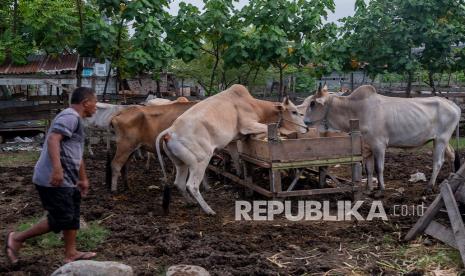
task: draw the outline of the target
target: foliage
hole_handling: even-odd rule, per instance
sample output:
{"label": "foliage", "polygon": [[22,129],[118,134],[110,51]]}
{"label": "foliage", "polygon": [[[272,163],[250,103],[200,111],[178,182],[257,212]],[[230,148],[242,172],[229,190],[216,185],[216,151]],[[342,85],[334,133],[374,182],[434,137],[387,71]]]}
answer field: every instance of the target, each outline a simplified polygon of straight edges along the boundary
{"label": "foliage", "polygon": [[317,59],[318,51],[330,38],[335,36],[336,28],[334,24],[323,24],[322,17],[326,16],[328,10],[334,11],[334,2],[330,0],[295,1],[283,0],[275,1],[251,0],[248,5],[243,8],[242,13],[247,26],[251,26],[250,30],[241,41],[245,41],[245,47],[240,47],[241,51],[237,51],[234,59],[248,59],[265,68],[270,65],[278,69],[280,73],[280,93],[283,93],[283,71],[290,65],[301,66],[322,61]]}
{"label": "foliage", "polygon": [[[102,226],[95,222],[90,222],[87,228],[79,230],[77,237],[77,242],[78,246],[84,250],[94,250],[109,236],[110,232]],[[62,247],[64,244],[59,235],[52,232],[45,234],[28,240],[28,244],[33,246],[37,246],[45,249],[52,248]],[[28,229],[40,221],[41,218],[34,218],[25,221],[18,226],[17,231],[24,231]]]}

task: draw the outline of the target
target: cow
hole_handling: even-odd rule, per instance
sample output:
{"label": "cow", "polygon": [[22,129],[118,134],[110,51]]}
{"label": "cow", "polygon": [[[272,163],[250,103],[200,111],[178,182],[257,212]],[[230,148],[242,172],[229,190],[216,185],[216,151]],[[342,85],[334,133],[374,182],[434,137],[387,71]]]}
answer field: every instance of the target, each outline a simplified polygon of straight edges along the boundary
{"label": "cow", "polygon": [[[111,134],[110,122],[112,117],[116,114],[125,109],[132,106],[130,105],[118,105],[98,102],[96,105],[97,109],[93,116],[83,120],[84,125],[86,129],[93,128],[100,129],[106,131],[107,149],[109,149],[109,141]],[[88,143],[88,150],[90,155],[93,155],[93,153],[90,141]]]}
{"label": "cow", "polygon": [[[305,133],[307,129],[295,105],[286,98],[282,103],[276,103],[254,99],[244,86],[235,84],[228,89],[202,101],[187,111],[176,120],[173,125],[159,134],[156,140],[157,153],[165,179],[167,179],[163,161],[160,152],[160,142],[163,138],[164,151],[174,164],[176,168],[176,177],[174,184],[180,191],[187,201],[193,202],[187,191],[191,194],[200,205],[204,212],[212,215],[216,214],[205,201],[199,191],[199,186],[214,151],[225,147],[233,140],[249,134],[262,134],[267,132],[267,123],[281,122],[282,127]],[[167,211],[169,200],[169,185],[165,185],[163,208]]]}
{"label": "cow", "polygon": [[328,94],[326,87],[319,90],[311,99],[304,118],[305,123],[309,126],[317,126],[324,131],[334,129],[344,131],[349,131],[349,119],[359,119],[363,140],[368,144],[372,153],[371,157],[366,159],[367,183],[369,191],[373,190],[372,184],[373,168],[377,173],[381,196],[385,188],[383,176],[385,153],[387,147],[406,148],[413,148],[421,146],[430,141],[434,141],[433,160],[433,172],[425,191],[430,192],[434,186],[438,174],[444,162],[444,153],[449,160],[454,160],[454,150],[449,144],[449,140],[459,122],[461,111],[457,105],[448,99],[439,97],[417,98],[403,98],[389,97],[378,94],[372,85],[363,85],[356,89],[348,96],[337,96]]}
{"label": "cow", "polygon": [[174,101],[172,101],[168,99],[160,98],[156,98],[148,100],[145,105],[150,106],[155,106],[169,104],[176,102],[189,102],[189,100],[185,97],[179,97]]}
{"label": "cow", "polygon": [[154,142],[159,133],[168,128],[176,118],[198,102],[174,102],[170,104],[155,106],[134,106],[126,109],[115,115],[110,121],[116,136],[116,152],[111,163],[112,174],[111,183],[111,191],[117,191],[117,182],[121,169],[127,161],[130,155],[137,149],[142,148],[150,152],[155,153],[155,147]]}

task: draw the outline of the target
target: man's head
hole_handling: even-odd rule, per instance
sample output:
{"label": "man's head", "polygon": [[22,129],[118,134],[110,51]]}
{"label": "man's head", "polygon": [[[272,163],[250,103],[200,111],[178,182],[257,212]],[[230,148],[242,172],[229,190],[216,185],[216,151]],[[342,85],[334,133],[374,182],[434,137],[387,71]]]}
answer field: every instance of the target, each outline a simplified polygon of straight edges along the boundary
{"label": "man's head", "polygon": [[84,87],[79,87],[74,90],[71,96],[71,105],[80,113],[81,117],[90,117],[96,112],[96,108],[97,98],[95,92],[92,88]]}

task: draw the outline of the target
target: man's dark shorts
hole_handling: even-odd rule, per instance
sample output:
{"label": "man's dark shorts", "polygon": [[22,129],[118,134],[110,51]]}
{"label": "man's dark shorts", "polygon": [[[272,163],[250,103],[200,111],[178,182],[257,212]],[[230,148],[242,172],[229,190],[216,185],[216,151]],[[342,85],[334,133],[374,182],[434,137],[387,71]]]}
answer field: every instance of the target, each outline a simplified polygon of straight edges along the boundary
{"label": "man's dark shorts", "polygon": [[79,222],[80,216],[80,206],[81,198],[80,191],[74,187],[46,187],[35,185],[40,197],[44,209],[48,211],[47,217],[50,229],[54,232],[57,233],[63,230],[77,230],[80,226]]}

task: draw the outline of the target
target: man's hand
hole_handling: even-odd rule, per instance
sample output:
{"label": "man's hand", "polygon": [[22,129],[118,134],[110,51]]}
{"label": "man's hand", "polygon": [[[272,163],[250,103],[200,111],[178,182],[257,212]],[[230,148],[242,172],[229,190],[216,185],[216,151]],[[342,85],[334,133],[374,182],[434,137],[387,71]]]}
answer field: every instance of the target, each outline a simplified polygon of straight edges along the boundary
{"label": "man's hand", "polygon": [[88,192],[89,188],[89,183],[88,179],[83,179],[85,180],[79,180],[77,184],[77,186],[79,189],[81,193],[81,196],[86,196]]}
{"label": "man's hand", "polygon": [[52,173],[50,179],[50,184],[55,187],[60,187],[63,183],[64,179],[63,170],[62,168],[54,168],[53,170],[52,168]]}

